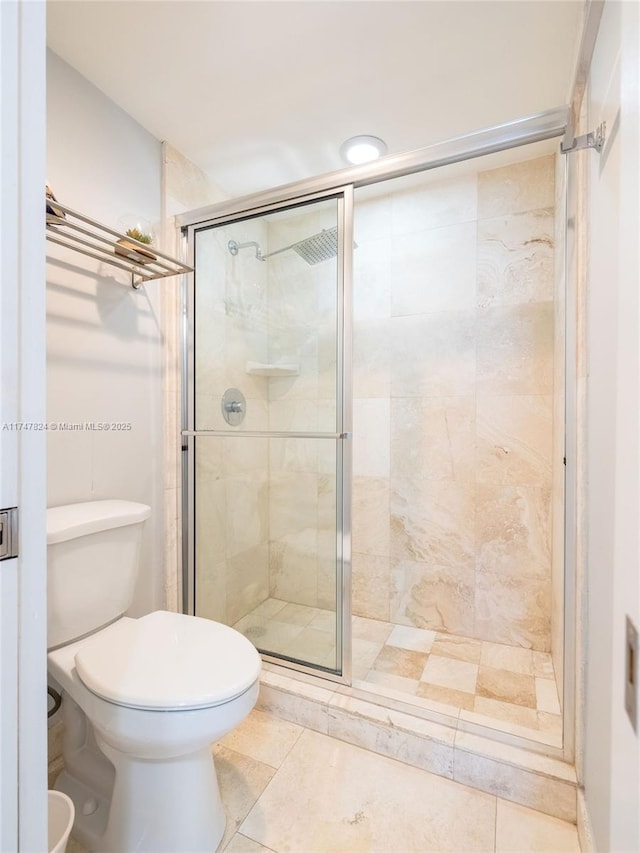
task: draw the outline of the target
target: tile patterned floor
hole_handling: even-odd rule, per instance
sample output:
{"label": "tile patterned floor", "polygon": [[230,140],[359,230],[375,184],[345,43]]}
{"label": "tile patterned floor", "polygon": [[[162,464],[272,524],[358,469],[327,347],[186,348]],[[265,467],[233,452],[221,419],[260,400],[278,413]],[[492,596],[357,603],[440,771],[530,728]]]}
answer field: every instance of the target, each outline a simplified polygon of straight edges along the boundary
{"label": "tile patterned floor", "polygon": [[[354,616],[353,621],[353,686],[377,694],[558,747],[562,745],[562,724],[552,660],[550,654]],[[262,649],[298,657],[326,667],[335,667],[335,616],[328,611],[269,598],[234,626]]]}
{"label": "tile patterned floor", "polygon": [[[580,853],[576,826],[558,819],[299,726],[261,711],[255,711],[235,730],[212,747],[227,819],[226,829],[218,853],[419,853]],[[85,853],[84,849],[71,838],[67,853]]]}

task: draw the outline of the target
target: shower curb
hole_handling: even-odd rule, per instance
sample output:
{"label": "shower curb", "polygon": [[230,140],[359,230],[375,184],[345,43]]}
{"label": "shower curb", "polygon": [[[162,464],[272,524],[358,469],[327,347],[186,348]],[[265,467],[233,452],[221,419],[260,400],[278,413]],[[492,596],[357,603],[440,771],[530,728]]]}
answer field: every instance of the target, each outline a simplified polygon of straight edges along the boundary
{"label": "shower curb", "polygon": [[342,685],[323,682],[322,686],[307,679],[285,675],[280,671],[263,669],[257,708],[305,727],[510,801],[575,824],[577,820],[577,785],[574,767],[559,759],[498,741],[491,738],[390,708],[349,694]]}

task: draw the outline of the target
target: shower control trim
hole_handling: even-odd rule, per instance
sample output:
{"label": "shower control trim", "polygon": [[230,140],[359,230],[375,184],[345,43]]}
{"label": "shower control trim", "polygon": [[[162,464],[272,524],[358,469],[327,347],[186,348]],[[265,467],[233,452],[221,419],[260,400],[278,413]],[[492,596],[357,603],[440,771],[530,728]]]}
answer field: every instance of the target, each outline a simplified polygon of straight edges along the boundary
{"label": "shower control trim", "polygon": [[224,393],[221,400],[221,409],[224,420],[229,424],[233,426],[238,426],[244,420],[246,413],[246,399],[240,390],[236,388],[229,388]]}

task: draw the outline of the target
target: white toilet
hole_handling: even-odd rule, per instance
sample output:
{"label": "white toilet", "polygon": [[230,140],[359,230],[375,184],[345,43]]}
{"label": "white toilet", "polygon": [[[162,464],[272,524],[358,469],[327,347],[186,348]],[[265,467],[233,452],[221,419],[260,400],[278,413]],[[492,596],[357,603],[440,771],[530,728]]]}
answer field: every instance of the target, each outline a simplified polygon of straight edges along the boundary
{"label": "white toilet", "polygon": [[48,671],[62,688],[64,724],[63,756],[65,768],[54,787],[72,797],[76,813],[73,835],[90,850],[123,853],[134,851],[185,853],[216,850],[226,824],[209,744],[239,724],[255,705],[261,664],[257,651],[245,637],[225,625],[194,617],[159,610],[137,619],[123,616],[131,602],[139,561],[141,531],[151,509],[139,503],[110,500],[56,507],[47,511],[48,563]]}

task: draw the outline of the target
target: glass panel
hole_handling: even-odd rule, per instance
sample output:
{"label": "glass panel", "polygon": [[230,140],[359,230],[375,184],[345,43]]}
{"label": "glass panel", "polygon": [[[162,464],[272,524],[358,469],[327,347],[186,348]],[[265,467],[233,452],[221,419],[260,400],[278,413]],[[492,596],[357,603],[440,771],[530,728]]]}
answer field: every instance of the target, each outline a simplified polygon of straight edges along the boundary
{"label": "glass panel", "polygon": [[[335,197],[195,232],[195,303],[194,332],[195,430],[236,430],[238,437],[206,436],[195,438],[195,613],[237,627],[264,653],[335,672],[341,672],[339,583],[342,569],[337,548],[340,471],[337,438],[342,405],[338,405],[339,323],[338,228],[339,198]],[[309,433],[311,437],[273,437],[272,433]],[[243,436],[242,432],[265,433],[265,437]]]}
{"label": "glass panel", "polygon": [[229,429],[222,410],[222,397],[228,388],[238,388],[246,401],[246,416],[231,425],[240,430],[336,431],[337,271],[337,198],[197,231],[195,258],[195,429]]}

